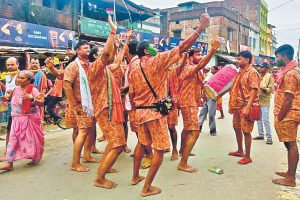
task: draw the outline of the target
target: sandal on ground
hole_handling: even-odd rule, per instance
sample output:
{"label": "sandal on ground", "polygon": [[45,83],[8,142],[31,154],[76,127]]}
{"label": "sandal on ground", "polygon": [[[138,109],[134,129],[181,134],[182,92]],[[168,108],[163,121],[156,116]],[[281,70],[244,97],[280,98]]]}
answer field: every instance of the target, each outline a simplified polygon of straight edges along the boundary
{"label": "sandal on ground", "polygon": [[238,160],[238,164],[240,164],[244,165],[248,164],[252,162],[252,159],[251,158],[247,158],[246,157],[242,158],[239,162]]}
{"label": "sandal on ground", "polygon": [[234,151],[236,152],[229,152],[228,155],[231,156],[244,157],[244,153],[242,152]]}

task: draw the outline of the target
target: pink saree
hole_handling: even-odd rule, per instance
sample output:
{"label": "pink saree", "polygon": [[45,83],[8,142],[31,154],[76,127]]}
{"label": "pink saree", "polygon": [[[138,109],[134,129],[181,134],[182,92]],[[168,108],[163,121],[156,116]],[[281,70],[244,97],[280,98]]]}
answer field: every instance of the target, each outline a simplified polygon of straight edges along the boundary
{"label": "pink saree", "polygon": [[[31,159],[35,161],[41,160],[43,154],[44,148],[44,133],[42,127],[42,123],[39,108],[36,106],[31,106],[31,107],[28,113],[24,113],[22,106],[22,97],[21,99],[22,91],[18,85],[14,90],[11,102],[12,110],[12,122],[10,135],[9,142],[7,147],[6,156],[6,160],[9,162],[13,162],[17,160],[24,159]],[[33,88],[31,94],[35,97],[39,95],[38,89]]]}

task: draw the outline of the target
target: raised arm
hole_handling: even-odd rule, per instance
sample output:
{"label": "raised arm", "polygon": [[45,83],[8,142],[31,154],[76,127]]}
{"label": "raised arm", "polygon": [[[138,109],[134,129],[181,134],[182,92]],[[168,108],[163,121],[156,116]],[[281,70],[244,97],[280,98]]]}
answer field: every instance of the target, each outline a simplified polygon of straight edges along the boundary
{"label": "raised arm", "polygon": [[179,45],[179,50],[180,54],[181,54],[189,49],[199,37],[202,32],[208,27],[210,22],[210,18],[208,14],[206,13],[200,16],[199,24],[196,30],[186,39]]}
{"label": "raised arm", "polygon": [[110,25],[111,29],[111,31],[108,37],[105,45],[104,48],[103,52],[100,58],[99,58],[102,62],[102,63],[105,67],[106,65],[107,64],[111,54],[112,54],[114,42],[114,38],[116,34],[117,28],[117,24],[113,22],[111,17],[109,14],[108,19],[108,21]]}
{"label": "raised arm", "polygon": [[220,46],[221,44],[219,40],[217,39],[213,39],[211,42],[211,49],[206,56],[203,57],[194,69],[193,73],[197,73],[199,71],[207,65],[214,54]]}
{"label": "raised arm", "polygon": [[132,31],[130,28],[127,32],[126,40],[124,45],[123,46],[123,47],[119,52],[115,60],[114,59],[114,63],[110,66],[110,70],[113,72],[119,68],[122,62],[124,55],[124,54],[128,49],[128,45],[131,39],[132,35]]}
{"label": "raised arm", "polygon": [[58,78],[58,79],[62,80],[64,75],[64,71],[62,70],[58,70],[54,67],[54,63],[53,58],[49,57],[45,60],[45,63],[46,67],[50,70],[51,74],[52,74]]}
{"label": "raised arm", "polygon": [[180,76],[181,73],[186,63],[187,59],[187,53],[186,51],[183,55],[182,59],[180,61],[179,65],[174,69],[177,77]]}

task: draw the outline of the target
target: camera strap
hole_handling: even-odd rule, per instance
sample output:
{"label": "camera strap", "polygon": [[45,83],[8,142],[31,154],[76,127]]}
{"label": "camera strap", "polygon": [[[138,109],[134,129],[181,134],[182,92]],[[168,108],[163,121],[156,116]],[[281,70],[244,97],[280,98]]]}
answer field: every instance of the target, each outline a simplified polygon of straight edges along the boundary
{"label": "camera strap", "polygon": [[140,60],[140,67],[144,78],[147,84],[155,98],[157,99],[157,95],[154,90],[147,78],[142,67],[141,62]]}
{"label": "camera strap", "polygon": [[[157,99],[157,95],[154,90],[147,78],[142,67],[141,62],[140,60],[140,65],[141,71],[146,82],[154,97]],[[135,108],[137,109],[152,109],[157,107],[154,105],[152,106],[139,106]]]}

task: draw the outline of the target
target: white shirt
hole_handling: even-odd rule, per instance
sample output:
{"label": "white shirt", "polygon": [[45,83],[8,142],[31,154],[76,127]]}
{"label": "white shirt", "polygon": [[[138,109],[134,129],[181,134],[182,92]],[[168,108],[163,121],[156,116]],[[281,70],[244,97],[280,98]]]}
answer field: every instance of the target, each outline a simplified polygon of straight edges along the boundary
{"label": "white shirt", "polygon": [[16,86],[16,81],[17,75],[15,75],[15,76],[11,81],[11,75],[7,75],[6,78],[6,92],[5,93],[8,91],[12,91]]}

